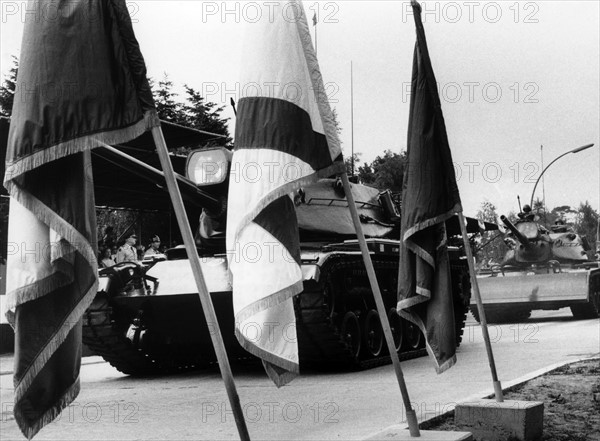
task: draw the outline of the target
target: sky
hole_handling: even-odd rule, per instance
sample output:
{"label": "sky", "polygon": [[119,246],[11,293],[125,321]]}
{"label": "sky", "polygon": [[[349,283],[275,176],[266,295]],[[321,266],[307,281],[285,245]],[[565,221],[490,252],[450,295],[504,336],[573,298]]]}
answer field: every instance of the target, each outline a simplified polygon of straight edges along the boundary
{"label": "sky", "polygon": [[[474,216],[484,200],[495,204],[499,214],[518,210],[517,195],[527,204],[543,167],[565,152],[593,142],[595,146],[579,153],[566,155],[547,169],[534,194],[545,198],[547,206],[578,205],[586,200],[598,211],[600,207],[600,2],[594,1],[469,1],[447,2],[422,1],[423,21],[439,91],[464,211]],[[315,45],[330,104],[337,111],[344,154],[361,153],[361,162],[370,162],[386,150],[405,151],[415,30],[409,1],[304,1],[304,5]],[[135,32],[147,65],[149,76],[158,81],[167,73],[180,92],[185,84],[202,92],[206,99],[226,107],[223,115],[230,118],[230,128],[233,135],[235,121],[229,98],[239,99],[245,88],[239,82],[245,29],[269,10],[268,2],[142,0],[127,1]],[[23,23],[27,16],[25,2],[0,0],[2,14],[0,36],[2,77],[11,66],[11,55],[19,55]],[[311,20],[315,12],[319,23],[314,27]]]}

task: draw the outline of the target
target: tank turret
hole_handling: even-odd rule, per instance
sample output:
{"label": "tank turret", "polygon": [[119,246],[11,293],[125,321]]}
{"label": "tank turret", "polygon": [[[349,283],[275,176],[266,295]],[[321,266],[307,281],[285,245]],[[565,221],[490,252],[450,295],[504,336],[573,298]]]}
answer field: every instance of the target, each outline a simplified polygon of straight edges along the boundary
{"label": "tank turret", "polygon": [[504,214],[500,218],[510,232],[505,241],[510,248],[506,255],[502,265],[524,266],[563,263],[571,263],[584,262],[588,260],[587,250],[588,246],[584,238],[563,225],[558,228],[553,228],[551,232],[534,220],[534,216],[531,210],[527,211],[525,206],[523,212],[519,214],[519,219],[514,225]]}

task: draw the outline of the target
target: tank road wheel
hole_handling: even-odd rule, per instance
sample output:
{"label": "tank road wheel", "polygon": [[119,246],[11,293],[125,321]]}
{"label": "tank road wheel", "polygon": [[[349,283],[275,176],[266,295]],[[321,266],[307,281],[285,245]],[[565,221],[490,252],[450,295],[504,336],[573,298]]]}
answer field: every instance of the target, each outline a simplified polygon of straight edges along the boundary
{"label": "tank road wheel", "polygon": [[353,357],[357,358],[360,352],[362,343],[360,322],[356,314],[350,311],[345,314],[343,318],[340,330],[341,335],[343,340],[351,351]]}
{"label": "tank road wheel", "polygon": [[376,357],[380,355],[382,351],[384,339],[382,327],[378,312],[372,308],[367,314],[364,324],[364,330],[365,344],[367,351],[371,356]]}
{"label": "tank road wheel", "polygon": [[395,308],[390,308],[388,313],[388,317],[396,351],[399,352],[402,346],[403,340],[403,328],[402,319]]}
{"label": "tank road wheel", "polygon": [[421,346],[422,338],[422,334],[419,328],[413,323],[404,319],[406,340],[407,344],[410,349],[417,349]]}

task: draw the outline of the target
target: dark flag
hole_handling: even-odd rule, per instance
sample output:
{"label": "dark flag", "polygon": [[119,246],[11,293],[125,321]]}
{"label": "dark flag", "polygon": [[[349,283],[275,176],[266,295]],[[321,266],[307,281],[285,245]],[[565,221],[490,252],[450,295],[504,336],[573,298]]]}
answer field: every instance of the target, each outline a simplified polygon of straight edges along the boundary
{"label": "dark flag", "polygon": [[462,209],[436,83],[428,51],[418,3],[412,2],[417,34],[417,40],[414,53],[407,149],[407,162],[403,184],[398,304],[397,308],[401,316],[416,324],[425,336],[427,351],[434,358],[438,374],[455,364],[455,338],[453,304],[445,224],[445,220]]}
{"label": "dark flag", "polygon": [[[158,123],[144,65],[124,0],[66,0],[62,1],[30,1],[27,7],[18,76],[7,149],[5,185],[11,197],[9,241],[13,246],[9,250],[7,275],[8,307],[7,317],[15,329],[15,362],[14,371],[15,399],[14,416],[23,434],[30,439],[45,425],[52,421],[78,395],[82,344],[81,339],[81,316],[94,298],[97,288],[97,237],[90,149],[107,144],[121,143],[134,138]],[[48,19],[48,11],[54,11],[53,19]]]}
{"label": "dark flag", "polygon": [[311,42],[307,21],[300,2],[292,1],[284,6],[295,13],[293,20],[286,17],[283,2],[275,5],[273,19],[264,14],[262,22],[248,26],[241,84],[274,84],[273,89],[249,88],[248,94],[239,100],[228,204],[227,241],[229,264],[233,277],[233,300],[236,338],[246,350],[262,359],[267,373],[277,386],[285,385],[299,373],[299,365],[293,296],[301,292],[303,287],[297,219],[292,194],[304,185],[344,170],[341,150],[318,64]]}

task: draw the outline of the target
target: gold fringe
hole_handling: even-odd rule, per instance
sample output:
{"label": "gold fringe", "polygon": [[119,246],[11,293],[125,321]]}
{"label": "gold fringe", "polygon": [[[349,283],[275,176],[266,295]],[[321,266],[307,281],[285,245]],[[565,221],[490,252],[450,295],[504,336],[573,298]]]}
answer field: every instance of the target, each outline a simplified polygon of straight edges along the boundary
{"label": "gold fringe", "polygon": [[73,402],[80,392],[80,380],[79,375],[74,382],[52,407],[47,410],[40,418],[32,423],[28,422],[20,407],[18,402],[16,402],[14,410],[15,419],[23,435],[29,440],[30,440],[45,426],[53,421],[62,411],[66,407]]}
{"label": "gold fringe", "polygon": [[[48,207],[28,192],[20,187],[16,182],[10,181],[8,188],[12,197],[31,212],[46,225],[55,231],[86,259],[90,267],[90,272],[95,275],[97,271],[97,260],[90,244],[85,237]],[[61,323],[57,325],[56,332],[50,338],[48,343],[37,355],[25,372],[19,382],[15,387],[15,403],[20,401],[35,378],[53,354],[64,341],[69,332],[76,325],[83,314],[93,301],[97,291],[98,283],[97,278],[74,308]],[[29,301],[36,299],[34,291],[28,293],[21,291],[18,296]],[[59,269],[65,270],[63,264],[67,262],[62,258],[52,263]],[[38,294],[42,292],[47,293],[49,286],[41,286],[37,292]],[[40,422],[40,428],[47,424],[45,420]],[[15,303],[15,308],[19,306],[20,303]],[[45,278],[46,283],[50,278]],[[10,294],[16,299],[15,294]],[[25,424],[22,419],[20,424]]]}
{"label": "gold fringe", "polygon": [[[307,22],[305,12],[301,12],[299,17],[296,15],[295,20],[298,35],[302,45],[306,63],[311,79],[312,90],[316,93],[315,99],[321,118],[330,154],[332,160],[336,159],[341,153],[341,146],[333,118],[333,114],[327,97],[322,76],[312,42]],[[300,10],[298,8],[292,8],[295,14]],[[299,7],[303,7],[300,3]]]}
{"label": "gold fringe", "polygon": [[87,134],[77,138],[61,142],[47,148],[35,152],[27,156],[15,159],[13,162],[6,164],[6,169],[4,179],[4,184],[7,189],[10,181],[25,173],[50,162],[73,154],[82,152],[99,146],[103,143],[112,145],[122,143],[136,138],[153,127],[159,125],[158,117],[155,110],[151,110],[146,112],[141,120],[127,127],[115,129],[110,131]]}
{"label": "gold fringe", "polygon": [[425,344],[427,352],[430,357],[434,362],[436,373],[440,374],[455,365],[457,359],[455,354],[450,358],[440,365],[437,358],[428,340],[425,325],[419,316],[410,312],[405,311],[398,308],[398,314],[403,318],[415,324],[419,328],[423,335],[425,339]]}

